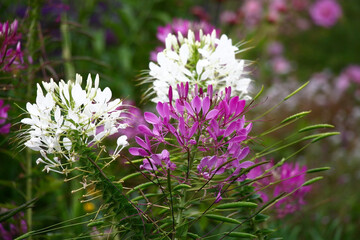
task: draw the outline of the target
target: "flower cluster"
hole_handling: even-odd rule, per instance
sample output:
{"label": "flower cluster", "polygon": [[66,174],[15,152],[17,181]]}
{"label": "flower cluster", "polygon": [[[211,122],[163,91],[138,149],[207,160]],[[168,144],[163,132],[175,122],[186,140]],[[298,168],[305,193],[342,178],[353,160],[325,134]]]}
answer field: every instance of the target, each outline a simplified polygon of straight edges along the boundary
{"label": "flower cluster", "polygon": [[[192,30],[195,34],[195,39],[199,41],[200,39],[199,31],[202,30],[204,34],[211,34],[211,32],[215,30],[218,36],[221,30],[217,29],[206,21],[195,22],[183,19],[174,19],[172,22],[164,26],[159,26],[157,30],[157,35],[158,40],[162,42],[162,44],[165,44],[168,34],[173,34],[177,35],[179,31],[182,35],[186,35],[189,30]],[[150,59],[152,61],[156,62],[157,60],[157,54],[165,49],[164,48],[163,46],[158,46],[155,50],[151,52]]]}
{"label": "flower cluster", "polygon": [[307,170],[306,166],[300,167],[298,163],[294,164],[289,163],[285,163],[275,169],[274,164],[272,161],[268,163],[258,166],[251,170],[246,176],[250,179],[254,179],[258,177],[263,176],[265,171],[268,170],[266,177],[256,181],[254,185],[265,202],[269,200],[269,188],[263,191],[260,189],[267,188],[270,184],[274,183],[275,187],[272,189],[273,193],[273,197],[278,196],[283,193],[290,193],[295,192],[289,196],[281,199],[275,204],[275,210],[278,217],[281,218],[288,214],[298,211],[305,202],[304,198],[307,193],[311,190],[311,186],[301,186],[306,182],[305,175]]}
{"label": "flower cluster", "polygon": [[9,123],[5,123],[7,118],[8,118],[8,113],[10,106],[11,105],[4,105],[4,100],[2,99],[0,99],[0,134],[8,134],[10,131],[11,124]]}
{"label": "flower cluster", "polygon": [[[189,81],[191,90],[194,90],[194,86],[196,85],[202,88],[206,91],[208,85],[212,85],[215,91],[225,91],[225,87],[231,87],[233,95],[239,96],[243,99],[251,99],[248,95],[248,88],[251,80],[245,76],[246,73],[244,69],[246,65],[245,60],[237,60],[235,55],[241,51],[237,46],[232,45],[232,40],[224,35],[217,39],[215,30],[210,34],[204,35],[200,30],[200,41],[196,40],[193,32],[190,29],[186,38],[179,32],[177,37],[170,33],[166,39],[166,49],[158,54],[157,59],[157,63],[151,62],[149,65],[150,71],[149,73],[150,77],[145,78],[145,82],[153,83],[152,94],[156,95],[152,98],[153,102],[167,102],[167,90],[170,86],[174,88],[178,84]],[[179,97],[175,91],[174,100]]]}
{"label": "flower cluster", "polygon": [[10,72],[14,69],[19,69],[23,68],[24,61],[23,58],[23,53],[21,50],[21,44],[20,42],[21,34],[17,33],[18,21],[14,19],[14,23],[9,24],[9,22],[1,23],[0,21],[0,71]]}
{"label": "flower cluster", "polygon": [[[225,181],[229,180],[234,176],[236,180],[243,180],[247,177],[241,174],[241,170],[254,164],[248,161],[244,161],[245,157],[249,154],[249,147],[245,146],[245,142],[251,129],[252,124],[245,121],[244,113],[246,101],[241,99],[237,96],[231,98],[231,88],[226,88],[224,92],[214,93],[211,85],[207,87],[207,92],[203,92],[202,88],[195,87],[195,90],[189,95],[189,83],[177,85],[178,98],[173,105],[173,95],[172,88],[169,89],[169,102],[159,102],[156,108],[159,116],[149,112],[145,112],[144,116],[146,121],[152,125],[152,130],[146,126],[140,125],[139,129],[144,135],[144,140],[136,136],[136,141],[140,147],[134,147],[129,149],[131,155],[145,157],[141,168],[150,171],[173,170],[179,165],[183,166],[187,164],[187,168],[191,170],[193,165],[196,169],[198,175],[206,179],[210,179],[227,171],[231,172]],[[188,162],[180,161],[170,161],[169,147],[173,147],[188,155]],[[157,153],[158,149],[164,149],[161,153]],[[190,155],[192,155],[193,160],[190,160]]]}
{"label": "flower cluster", "polygon": [[[75,81],[68,81],[67,83],[62,80],[57,84],[51,79],[49,83],[43,82],[44,93],[42,88],[38,83],[37,90],[36,104],[27,103],[26,108],[31,117],[20,120],[31,127],[25,133],[27,137],[25,145],[31,149],[40,152],[43,158],[38,158],[37,163],[45,163],[44,170],[62,173],[66,172],[61,163],[60,157],[64,157],[70,162],[77,160],[77,151],[83,147],[97,145],[106,137],[118,132],[119,129],[127,127],[123,124],[119,124],[120,116],[124,110],[116,109],[123,104],[118,98],[110,102],[112,94],[109,88],[102,90],[98,87],[99,83],[99,75],[95,79],[94,84],[89,74],[85,90],[81,88],[82,78],[78,73]],[[117,142],[118,146],[113,155],[116,156],[121,149],[127,144],[126,136],[120,136]],[[54,154],[53,159],[50,159],[46,154]],[[60,171],[55,169],[60,167]]]}

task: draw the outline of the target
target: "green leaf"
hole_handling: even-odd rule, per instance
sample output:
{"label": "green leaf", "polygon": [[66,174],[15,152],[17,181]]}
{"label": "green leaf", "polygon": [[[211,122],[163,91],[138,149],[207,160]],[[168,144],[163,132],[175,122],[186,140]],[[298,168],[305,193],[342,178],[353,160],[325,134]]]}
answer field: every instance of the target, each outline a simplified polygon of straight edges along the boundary
{"label": "green leaf", "polygon": [[329,128],[334,128],[334,126],[329,124],[318,124],[309,126],[303,128],[298,131],[299,133],[307,131],[316,129]]}
{"label": "green leaf", "polygon": [[10,218],[19,212],[31,207],[33,206],[31,205],[39,199],[35,198],[23,204],[18,207],[5,212],[0,214],[0,222],[2,222]]}
{"label": "green leaf", "polygon": [[241,232],[226,232],[226,234],[225,232],[226,236],[239,238],[257,238],[257,236],[249,233]]}
{"label": "green leaf", "polygon": [[305,111],[298,113],[290,116],[285,119],[282,122],[281,120],[281,124],[283,124],[292,120],[301,118],[309,114],[310,113],[312,112],[310,111]]}
{"label": "green leaf", "polygon": [[104,224],[105,222],[101,220],[99,221],[89,222],[91,223],[87,224],[87,227],[91,227],[100,226]]}
{"label": "green leaf", "polygon": [[127,193],[127,195],[139,189],[143,190],[144,189],[155,184],[156,183],[150,182],[146,182],[148,183],[144,183],[136,186],[131,190]]}
{"label": "green leaf", "polygon": [[308,83],[309,85],[309,81],[307,82],[297,89],[284,98],[284,102],[285,101],[290,98],[294,95],[300,91],[306,86],[307,86]]}
{"label": "green leaf", "polygon": [[202,238],[198,235],[193,233],[188,232],[187,235],[188,236],[193,239],[199,239]]}
{"label": "green leaf", "polygon": [[191,188],[192,187],[186,184],[180,184],[178,185],[173,188],[174,191],[186,188],[187,189]]}
{"label": "green leaf", "polygon": [[120,179],[120,181],[124,181],[133,177],[135,177],[141,175],[141,172],[136,172],[131,174],[130,174]]}
{"label": "green leaf", "polygon": [[328,167],[322,167],[320,168],[316,168],[310,169],[305,172],[309,173],[313,173],[317,172],[326,171],[332,168]]}
{"label": "green leaf", "polygon": [[208,215],[204,215],[208,218],[218,221],[232,223],[237,224],[241,224],[241,222],[235,219],[231,218],[218,215],[212,214],[206,214]]}
{"label": "green leaf", "polygon": [[317,177],[316,177],[309,180],[305,182],[302,186],[307,186],[313,184],[313,183],[322,179],[324,178],[321,176]]}
{"label": "green leaf", "polygon": [[252,202],[244,202],[240,201],[240,202],[227,203],[221,204],[215,207],[218,209],[224,209],[239,208],[248,207],[252,208],[256,208],[257,206],[257,204]]}
{"label": "green leaf", "polygon": [[324,138],[336,135],[338,135],[341,133],[339,132],[328,132],[330,133],[326,133],[320,134],[320,136],[312,140],[311,142],[314,143]]}

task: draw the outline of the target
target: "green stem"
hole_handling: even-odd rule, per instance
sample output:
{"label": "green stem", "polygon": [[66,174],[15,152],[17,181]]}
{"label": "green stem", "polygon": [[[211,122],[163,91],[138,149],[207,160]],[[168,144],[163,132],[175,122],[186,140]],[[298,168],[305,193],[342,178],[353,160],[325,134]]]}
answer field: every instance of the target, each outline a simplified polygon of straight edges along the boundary
{"label": "green stem", "polygon": [[61,18],[61,26],[60,28],[62,36],[62,56],[64,60],[65,74],[66,79],[73,79],[75,76],[75,70],[72,62],[71,61],[71,37],[69,31],[66,12],[63,12]]}
{"label": "green stem", "polygon": [[[34,55],[36,49],[35,45],[36,39],[36,28],[38,20],[39,14],[39,5],[40,5],[39,1],[33,1],[29,0],[28,4],[30,8],[29,17],[29,23],[30,21],[29,29],[27,37],[26,48],[30,57],[35,60]],[[29,201],[32,199],[32,152],[29,148],[26,151],[26,177],[27,175],[26,182],[26,200]],[[33,91],[33,84],[35,76],[34,66],[30,63],[27,72],[28,79],[27,80],[27,88],[26,97],[28,100],[31,98]],[[28,208],[26,212],[26,218],[28,226],[28,231],[32,231],[32,208]],[[33,238],[29,237],[30,240]]]}

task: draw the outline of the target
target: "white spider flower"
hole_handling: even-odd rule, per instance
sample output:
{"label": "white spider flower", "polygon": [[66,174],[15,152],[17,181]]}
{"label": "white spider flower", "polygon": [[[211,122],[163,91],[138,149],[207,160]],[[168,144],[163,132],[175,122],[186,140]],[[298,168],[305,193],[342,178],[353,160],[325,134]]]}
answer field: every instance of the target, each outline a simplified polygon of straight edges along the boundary
{"label": "white spider flower", "polygon": [[[236,95],[243,99],[251,99],[247,92],[251,81],[247,76],[247,72],[243,69],[247,64],[245,60],[240,59],[236,59],[236,54],[242,51],[236,46],[232,45],[232,40],[224,35],[217,39],[215,29],[211,34],[203,35],[200,30],[200,41],[196,41],[193,31],[189,30],[187,38],[184,38],[179,31],[178,37],[170,33],[166,39],[166,48],[157,54],[157,63],[150,62],[149,67],[149,77],[144,78],[144,82],[151,82],[154,86],[148,90],[147,94],[152,95],[152,102],[164,102],[168,101],[168,90],[170,85],[175,89],[177,84],[188,82],[192,91],[196,85],[206,91],[209,84],[213,85],[213,89],[219,91],[224,91],[226,87],[231,87],[232,91],[232,95]],[[177,93],[174,91],[174,99],[178,98]]]}
{"label": "white spider flower", "polygon": [[[69,162],[73,162],[77,155],[76,153],[82,147],[86,147],[98,144],[103,141],[106,137],[115,133],[121,128],[125,128],[127,125],[119,123],[121,113],[125,110],[117,109],[122,105],[122,101],[116,99],[111,101],[112,93],[108,87],[102,90],[98,87],[99,83],[99,76],[96,74],[94,85],[90,74],[88,75],[87,82],[85,89],[81,88],[82,78],[78,73],[75,81],[64,82],[62,79],[58,84],[51,79],[49,83],[43,81],[43,89],[38,83],[37,90],[36,103],[26,103],[26,109],[30,117],[21,120],[22,123],[30,126],[22,136],[26,136],[25,145],[31,149],[36,151],[40,151],[42,158],[37,159],[37,164],[41,163],[45,164],[44,170],[62,173],[67,173],[59,159],[64,156]],[[120,144],[127,145],[126,138]],[[50,154],[53,155],[53,159],[48,158]]]}

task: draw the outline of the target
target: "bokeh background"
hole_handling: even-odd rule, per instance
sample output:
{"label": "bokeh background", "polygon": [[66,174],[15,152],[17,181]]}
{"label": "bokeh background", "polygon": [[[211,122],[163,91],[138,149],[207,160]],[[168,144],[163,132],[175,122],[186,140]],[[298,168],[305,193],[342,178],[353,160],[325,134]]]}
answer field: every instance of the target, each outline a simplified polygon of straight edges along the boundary
{"label": "bokeh background", "polygon": [[[324,173],[324,179],[313,186],[301,210],[280,218],[275,211],[268,211],[273,218],[270,225],[279,230],[271,235],[288,239],[356,239],[360,234],[360,191],[356,188],[360,178],[360,16],[360,1],[356,0],[140,0],[97,0],[75,1],[36,0],[28,1],[1,0],[0,5],[0,23],[18,21],[16,40],[8,44],[7,49],[14,49],[15,62],[5,68],[5,60],[10,60],[4,55],[0,67],[0,206],[3,210],[15,208],[28,200],[29,178],[31,195],[39,199],[33,207],[33,217],[30,224],[25,210],[13,218],[2,223],[0,230],[0,240],[2,231],[9,231],[11,223],[17,235],[25,231],[29,224],[36,229],[67,220],[96,209],[98,203],[80,204],[76,196],[69,193],[74,186],[65,183],[55,174],[44,174],[35,164],[36,154],[32,154],[33,162],[30,172],[25,159],[29,157],[28,153],[19,146],[20,139],[15,135],[21,128],[20,122],[22,109],[28,101],[34,101],[36,82],[73,78],[76,72],[83,75],[99,73],[102,87],[109,86],[115,97],[125,98],[129,103],[137,106],[136,114],[154,107],[150,102],[143,101],[142,93],[150,87],[139,83],[144,71],[148,69],[149,61],[156,61],[156,52],[164,46],[164,38],[170,32],[186,32],[188,28],[210,30],[215,29],[220,34],[225,34],[232,38],[234,43],[242,43],[240,49],[248,49],[238,54],[239,58],[250,60],[251,64],[247,70],[253,82],[251,91],[255,95],[264,85],[264,91],[252,110],[262,112],[281,101],[284,97],[306,82],[311,81],[303,90],[277,108],[258,125],[256,131],[260,132],[267,127],[296,112],[312,110],[311,114],[296,124],[263,139],[264,143],[270,143],[286,137],[290,132],[309,124],[326,123],[332,124],[342,134],[316,143],[290,160],[310,167],[328,166],[332,169]],[[120,177],[130,170],[120,161],[114,165],[113,172]],[[302,146],[297,145],[274,155],[273,159],[281,159],[282,155],[295,151]],[[82,226],[75,226],[65,231],[81,233]],[[5,44],[4,27],[0,32],[0,47]]]}

